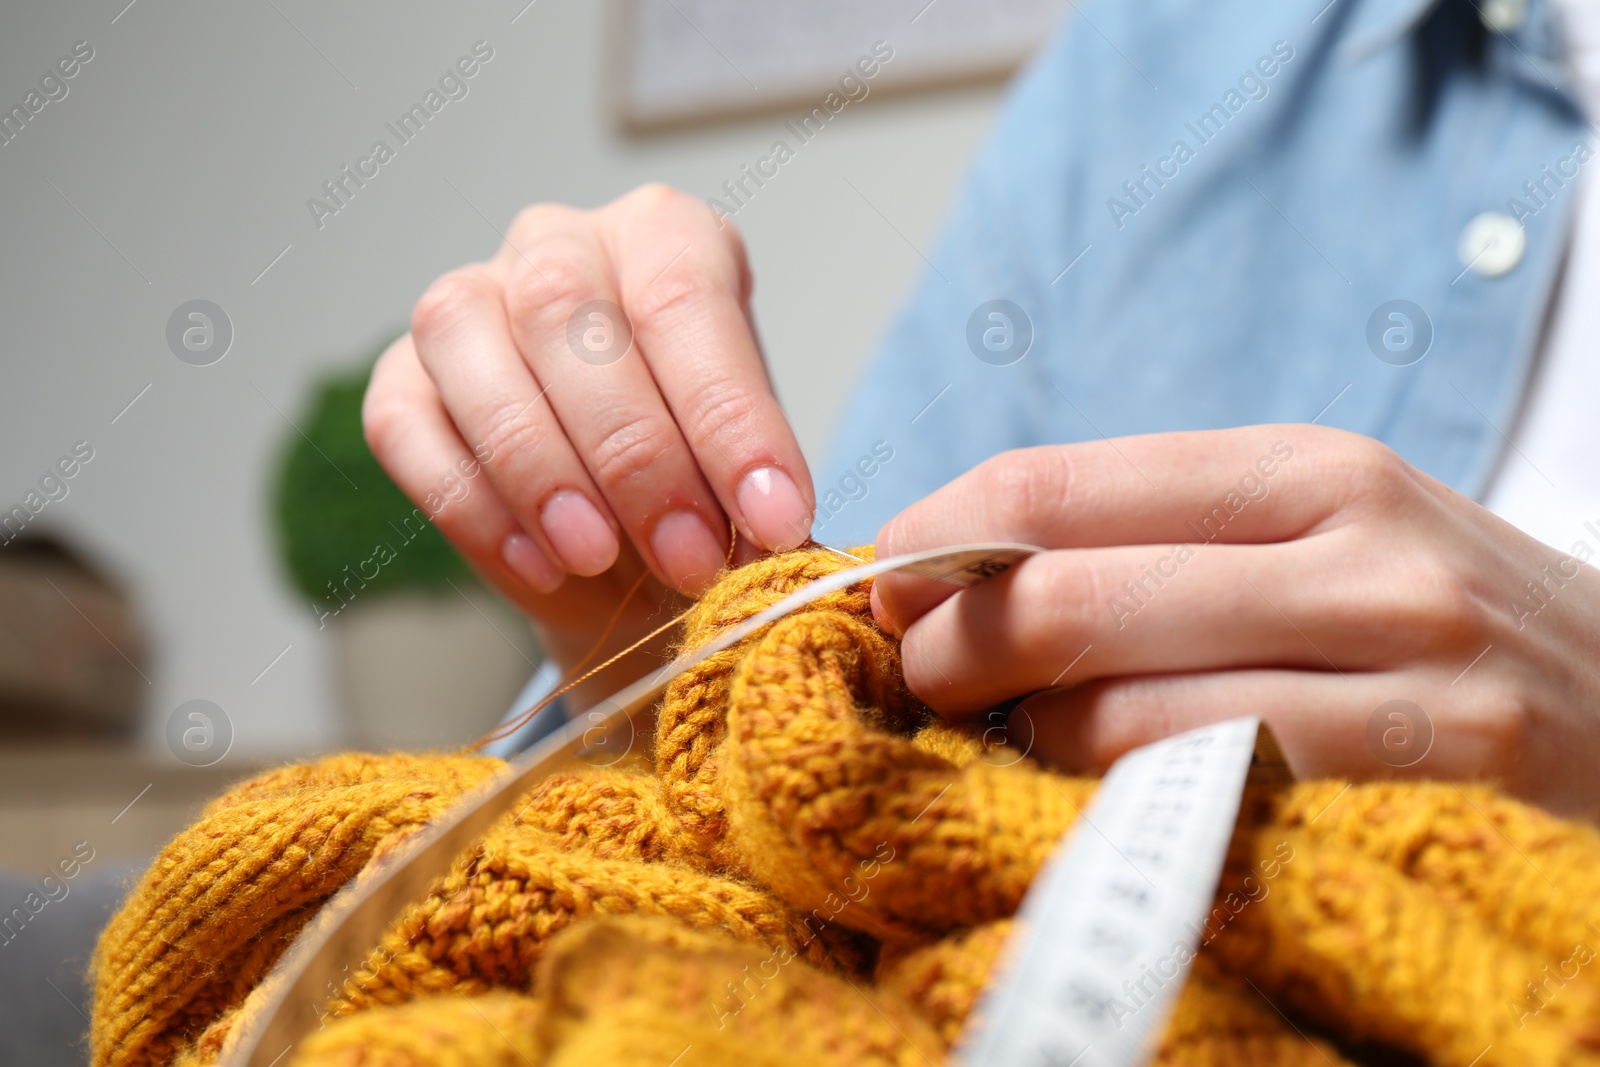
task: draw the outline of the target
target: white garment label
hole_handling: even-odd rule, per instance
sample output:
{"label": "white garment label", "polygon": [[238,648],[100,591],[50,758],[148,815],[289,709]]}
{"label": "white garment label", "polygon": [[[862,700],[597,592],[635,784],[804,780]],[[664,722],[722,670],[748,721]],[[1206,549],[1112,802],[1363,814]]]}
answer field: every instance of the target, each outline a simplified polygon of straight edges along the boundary
{"label": "white garment label", "polygon": [[1031,887],[1018,914],[1018,927],[956,1051],[960,1062],[969,1066],[1001,1064],[1023,1067],[1131,1067],[1149,1062],[1199,944],[1235,825],[1244,786],[1252,771],[1269,780],[1286,781],[1290,774],[1267,728],[1254,718],[1241,718],[1197,729],[1135,750],[1114,763],[1096,794]]}

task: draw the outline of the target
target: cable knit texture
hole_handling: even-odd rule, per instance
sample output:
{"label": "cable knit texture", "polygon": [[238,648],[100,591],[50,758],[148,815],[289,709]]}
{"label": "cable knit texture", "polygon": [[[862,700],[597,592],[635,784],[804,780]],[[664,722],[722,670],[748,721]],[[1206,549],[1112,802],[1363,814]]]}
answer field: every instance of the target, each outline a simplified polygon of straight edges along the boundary
{"label": "cable knit texture", "polygon": [[[864,581],[767,627],[674,680],[662,699],[648,760],[558,774],[539,785],[390,926],[365,962],[328,993],[323,1025],[284,1058],[284,1067],[412,1067],[416,1065],[930,1065],[946,1059],[999,960],[1022,895],[1095,790],[1095,780],[1062,776],[934,718],[903,686],[897,643],[873,625]],[[1390,1063],[1600,1065],[1600,933],[1591,914],[1600,894],[1600,835],[1474,785],[1318,781],[1248,792],[1201,948],[1156,1054],[1158,1063],[1204,1065]],[[219,798],[160,854],[103,935],[94,960],[93,1067],[214,1063],[238,1020],[262,1010],[261,979],[320,905],[374,859],[502,767],[471,755],[343,755],[262,775]],[[726,573],[685,619],[684,647],[698,645],[809,582],[853,564],[831,551],[804,548]],[[1128,989],[1120,1004],[1135,1011],[1149,990]]]}

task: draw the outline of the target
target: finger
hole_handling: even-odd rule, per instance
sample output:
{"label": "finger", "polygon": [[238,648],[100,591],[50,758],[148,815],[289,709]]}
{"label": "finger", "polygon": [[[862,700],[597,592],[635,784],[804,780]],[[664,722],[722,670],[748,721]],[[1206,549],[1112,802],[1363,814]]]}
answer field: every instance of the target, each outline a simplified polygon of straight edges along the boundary
{"label": "finger", "polygon": [[486,464],[492,482],[522,528],[528,532],[546,557],[569,573],[590,576],[604,572],[616,561],[620,545],[617,523],[546,400],[545,390],[524,362],[511,337],[502,296],[502,283],[488,268],[480,265],[449,273],[433,284],[419,301],[413,314],[413,334],[417,355],[462,437],[491,452]]}
{"label": "finger", "polygon": [[1008,742],[1042,760],[1072,772],[1099,773],[1128,751],[1168,736],[1245,715],[1258,715],[1269,724],[1295,773],[1302,778],[1337,777],[1359,781],[1395,777],[1516,780],[1517,771],[1503,756],[1512,749],[1503,721],[1482,698],[1482,691],[1452,687],[1448,674],[1418,672],[1341,675],[1270,669],[1208,673],[1116,678],[1033,696],[1013,710],[1005,729]]}
{"label": "finger", "polygon": [[[903,511],[884,527],[876,541],[879,557],[972,541],[1009,540],[1053,548],[1175,543],[1260,543],[1289,540],[1321,529],[1358,501],[1372,507],[1400,508],[1406,501],[1430,499],[1434,493],[1389,448],[1357,434],[1306,425],[1272,425],[1206,432],[1162,434],[1017,450],[993,458]],[[889,628],[899,631],[950,593],[950,586],[894,574],[877,582],[875,604]]]}
{"label": "finger", "polygon": [[742,243],[732,226],[720,228],[702,202],[664,186],[648,186],[620,200],[605,213],[611,221],[605,232],[640,349],[699,466],[727,514],[733,516],[743,536],[773,551],[795,547],[809,538],[815,503],[810,473],[798,443],[771,386],[747,311],[750,278]]}
{"label": "finger", "polygon": [[486,447],[474,454],[457,432],[433,384],[419,362],[409,334],[394,343],[376,363],[363,403],[363,427],[369,446],[390,477],[475,567],[501,588],[513,592],[520,586],[539,594],[550,594],[561,585],[564,576],[519,525],[482,468],[482,459],[491,453]]}
{"label": "finger", "polygon": [[621,310],[610,262],[591,225],[563,213],[522,224],[527,233],[512,234],[520,253],[507,260],[506,304],[515,344],[536,378],[549,384],[548,401],[623,530],[666,583],[685,592],[699,592],[721,567],[727,547],[723,512],[639,350],[628,316]]}
{"label": "finger", "polygon": [[1002,576],[957,593],[921,617],[905,634],[902,645],[908,686],[929,705],[950,715],[970,712],[1035,690],[1110,676],[1274,666],[1333,672],[1374,671],[1407,662],[1456,663],[1480,650],[1485,641],[1512,640],[1515,617],[1488,609],[1469,589],[1443,575],[1431,554],[1400,544],[1374,555],[1358,527],[1334,529],[1313,538],[1268,545],[1171,545],[1062,550],[1034,556]]}

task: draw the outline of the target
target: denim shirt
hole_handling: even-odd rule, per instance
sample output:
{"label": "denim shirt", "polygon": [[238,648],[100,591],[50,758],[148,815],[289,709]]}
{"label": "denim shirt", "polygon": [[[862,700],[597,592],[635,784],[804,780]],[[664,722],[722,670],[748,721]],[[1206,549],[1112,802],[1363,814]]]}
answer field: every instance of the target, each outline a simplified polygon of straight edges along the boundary
{"label": "denim shirt", "polygon": [[[871,541],[882,521],[987,458],[1009,448],[1151,432],[1312,420],[1386,441],[1409,462],[1469,495],[1480,495],[1507,444],[1563,256],[1588,129],[1570,90],[1548,2],[1531,0],[1518,27],[1491,31],[1472,0],[1083,0],[1061,33],[1016,83],[914,297],[858,386],[818,480],[817,539],[836,546]],[[1468,224],[1486,211],[1527,239],[1520,261],[1495,276],[1465,266],[1459,247]]]}
{"label": "denim shirt", "polygon": [[[1575,199],[1575,153],[1589,135],[1565,73],[1548,0],[1531,0],[1517,29],[1488,30],[1471,0],[1080,0],[1064,29],[1016,83],[923,279],[847,406],[827,465],[818,472],[815,538],[835,547],[870,542],[887,518],[989,457],[1011,448],[1153,432],[1312,420],[1388,442],[1409,462],[1469,495],[1480,495],[1506,446],[1559,271]],[[1491,276],[1466,267],[1458,250],[1468,223],[1488,211],[1520,221],[1527,246],[1513,268]],[[526,747],[564,721],[560,704],[489,751],[506,755]],[[547,664],[519,697],[515,712],[554,687],[557,672]]]}

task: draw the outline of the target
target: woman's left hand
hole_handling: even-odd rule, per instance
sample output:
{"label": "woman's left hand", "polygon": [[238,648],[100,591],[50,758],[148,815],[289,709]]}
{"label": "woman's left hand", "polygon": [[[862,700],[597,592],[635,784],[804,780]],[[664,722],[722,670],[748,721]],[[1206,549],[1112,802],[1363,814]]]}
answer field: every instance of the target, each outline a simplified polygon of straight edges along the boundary
{"label": "woman's left hand", "polygon": [[878,556],[970,541],[1020,541],[1051,549],[978,586],[962,590],[900,575],[879,578],[872,597],[879,622],[903,636],[906,679],[914,693],[948,718],[975,717],[1003,702],[1034,693],[1012,712],[1008,735],[1041,758],[1071,770],[1099,770],[1134,746],[1210,722],[1256,713],[1271,723],[1297,774],[1365,779],[1394,775],[1488,779],[1555,811],[1595,818],[1600,810],[1600,576],[1585,563],[1597,546],[1575,539],[1572,556],[1543,545],[1366,437],[1313,426],[1287,425],[1147,436],[1013,451],[995,457],[904,511],[879,532]]}

